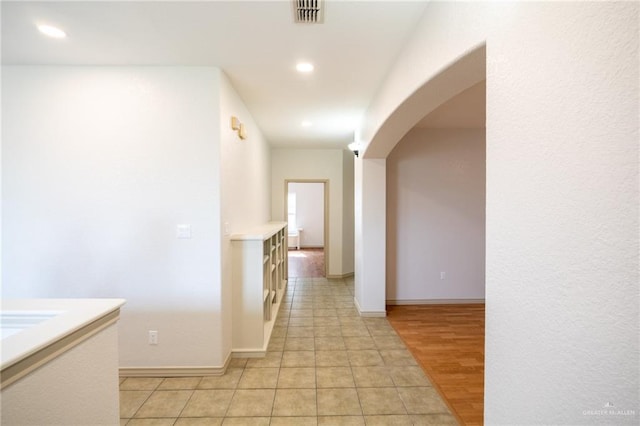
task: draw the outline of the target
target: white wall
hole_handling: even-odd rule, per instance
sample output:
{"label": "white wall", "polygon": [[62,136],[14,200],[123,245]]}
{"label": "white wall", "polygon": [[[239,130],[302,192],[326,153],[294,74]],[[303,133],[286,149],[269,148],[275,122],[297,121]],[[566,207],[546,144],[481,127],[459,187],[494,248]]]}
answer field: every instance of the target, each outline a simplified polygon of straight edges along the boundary
{"label": "white wall", "polygon": [[[638,3],[477,3],[431,2],[421,22],[373,101],[360,132],[366,144],[412,93],[474,47],[486,42],[487,96],[487,171],[485,424],[637,424],[639,395],[638,216]],[[619,410],[635,410],[635,415],[596,414],[609,401]],[[384,227],[384,222],[360,223],[362,239]],[[364,289],[362,293],[384,292],[384,287],[374,285]]]}
{"label": "white wall", "polygon": [[301,183],[289,182],[289,193],[296,193],[296,217],[297,227],[303,229],[300,243],[302,247],[324,247],[324,184],[311,182],[305,183]]}
{"label": "white wall", "polygon": [[384,225],[386,221],[386,159],[363,159],[356,160],[355,171],[355,180],[360,183],[355,189],[355,215],[356,219],[355,236],[356,259],[355,282],[355,304],[360,314],[364,316],[386,316],[385,291],[374,291],[380,288],[384,289],[386,273],[386,230]]}
{"label": "white wall", "polygon": [[[396,146],[387,159],[387,267],[386,300],[396,303],[457,299],[485,299],[485,129],[428,129],[414,128]],[[441,272],[445,272],[445,278],[441,279]]]}
{"label": "white wall", "polygon": [[354,153],[348,150],[344,150],[343,153],[343,247],[350,248],[342,250],[343,260],[343,269],[346,273],[355,271],[354,261],[355,251],[355,246],[354,242],[355,230],[354,226],[355,220],[354,201],[355,203],[354,185]]}
{"label": "white wall", "polygon": [[286,221],[284,209],[285,180],[328,179],[329,203],[329,235],[325,245],[329,253],[328,259],[329,276],[342,276],[353,272],[348,265],[343,265],[343,250],[349,250],[353,251],[353,247],[346,246],[343,241],[343,228],[344,224],[343,207],[344,175],[343,150],[335,149],[273,149],[271,154],[272,162],[272,187],[271,191],[272,199],[271,205],[273,221]]}
{"label": "white wall", "polygon": [[[127,299],[120,321],[120,367],[222,367],[230,349],[230,309],[228,240],[222,240],[223,215],[231,228],[267,221],[269,209],[269,152],[242,104],[218,69],[205,67],[4,67],[2,77],[3,125],[2,132],[3,232],[2,297],[121,297]],[[250,137],[240,149],[226,129],[228,119],[220,119],[232,110],[249,126]],[[176,239],[176,224],[191,224],[192,239]],[[147,330],[159,330],[159,345],[147,345]],[[256,152],[244,153],[250,145]],[[221,155],[227,163],[221,169]]]}
{"label": "white wall", "polygon": [[[221,165],[221,207],[222,261],[222,282],[223,340],[222,351],[225,356],[229,354],[232,346],[232,263],[232,250],[230,236],[270,221],[270,174],[270,147],[243,101],[236,92],[226,75],[222,72],[220,81]],[[232,130],[230,124],[230,116],[235,116],[244,124],[247,134],[247,138],[241,141],[236,131]]]}

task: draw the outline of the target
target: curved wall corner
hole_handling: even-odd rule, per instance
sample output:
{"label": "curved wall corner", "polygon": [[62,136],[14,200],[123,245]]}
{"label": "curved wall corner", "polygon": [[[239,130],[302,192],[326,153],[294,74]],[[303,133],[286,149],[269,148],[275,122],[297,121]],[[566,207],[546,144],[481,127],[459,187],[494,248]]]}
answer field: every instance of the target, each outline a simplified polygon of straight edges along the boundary
{"label": "curved wall corner", "polygon": [[434,76],[430,78],[401,103],[384,121],[375,133],[365,149],[363,158],[386,158],[403,136],[410,130],[425,116],[450,99],[486,78],[486,47],[484,43],[472,48],[454,61],[444,67]]}
{"label": "curved wall corner", "polygon": [[[637,423],[640,412],[638,294],[638,208],[640,197],[638,182],[638,98],[640,91],[638,75],[640,5],[636,2],[573,3],[543,2],[430,2],[419,24],[369,106],[357,135],[365,146],[356,162],[356,258],[355,297],[361,311],[377,313],[384,309],[385,213],[385,162],[394,145],[426,113],[484,76],[471,59],[486,47],[486,302],[484,420],[485,424],[581,424],[597,422]],[[595,418],[608,400],[625,416]],[[454,78],[458,70],[467,76]],[[456,67],[468,60],[467,67]]]}

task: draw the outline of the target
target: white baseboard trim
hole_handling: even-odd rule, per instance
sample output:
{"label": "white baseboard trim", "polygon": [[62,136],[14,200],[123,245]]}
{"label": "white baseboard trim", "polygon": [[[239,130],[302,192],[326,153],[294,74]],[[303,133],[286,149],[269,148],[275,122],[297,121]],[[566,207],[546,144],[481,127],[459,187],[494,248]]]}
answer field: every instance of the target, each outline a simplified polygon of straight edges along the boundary
{"label": "white baseboard trim", "polygon": [[355,273],[351,272],[350,273],[334,275],[327,275],[326,279],[341,279],[348,278],[354,276],[354,274]]}
{"label": "white baseboard trim", "polygon": [[381,317],[383,318],[387,316],[386,310],[384,311],[368,311],[360,312],[360,316],[363,317],[367,318],[368,316],[369,318],[376,317]]}
{"label": "white baseboard trim", "polygon": [[413,299],[409,300],[386,300],[386,305],[424,305],[447,304],[481,304],[485,303],[485,299]]}
{"label": "white baseboard trim", "polygon": [[266,356],[266,349],[256,349],[252,350],[250,349],[248,350],[234,350],[232,354],[233,358],[261,358]]}
{"label": "white baseboard trim", "polygon": [[206,376],[222,376],[225,372],[225,367],[203,367],[121,367],[119,370],[119,377],[183,377]]}
{"label": "white baseboard trim", "polygon": [[184,377],[207,376],[220,376],[224,375],[230,362],[232,357],[232,353],[229,353],[226,358],[224,365],[220,367],[206,366],[186,367],[182,366],[162,367],[119,367],[119,377]]}
{"label": "white baseboard trim", "polygon": [[361,317],[386,317],[386,310],[384,311],[363,311],[360,306],[356,298],[354,296],[354,303],[356,308],[358,312]]}

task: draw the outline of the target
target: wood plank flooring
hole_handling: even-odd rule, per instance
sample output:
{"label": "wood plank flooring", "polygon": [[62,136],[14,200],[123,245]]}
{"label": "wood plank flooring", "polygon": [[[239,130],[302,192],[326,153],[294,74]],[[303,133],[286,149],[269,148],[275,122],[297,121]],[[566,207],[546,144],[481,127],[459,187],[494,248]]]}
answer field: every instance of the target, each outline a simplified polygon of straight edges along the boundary
{"label": "wood plank flooring", "polygon": [[288,250],[288,276],[299,278],[306,277],[325,277],[325,265],[324,248],[304,248],[300,250]]}
{"label": "wood plank flooring", "polygon": [[452,305],[387,306],[388,319],[447,403],[459,422],[464,425],[483,425],[485,305],[481,304],[460,304]]}

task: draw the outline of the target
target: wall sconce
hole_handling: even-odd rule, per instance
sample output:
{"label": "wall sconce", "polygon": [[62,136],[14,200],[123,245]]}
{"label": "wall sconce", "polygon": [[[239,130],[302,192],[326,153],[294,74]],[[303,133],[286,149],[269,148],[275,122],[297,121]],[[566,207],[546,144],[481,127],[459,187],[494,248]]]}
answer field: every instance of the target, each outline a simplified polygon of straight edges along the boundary
{"label": "wall sconce", "polygon": [[241,124],[238,118],[234,116],[231,116],[231,128],[236,131],[239,130]]}
{"label": "wall sconce", "polygon": [[355,157],[357,157],[359,156],[359,152],[361,149],[360,143],[355,141],[348,145],[348,149],[354,152]]}
{"label": "wall sconce", "polygon": [[238,118],[234,116],[231,116],[231,129],[237,132],[239,138],[243,140],[247,138],[246,128],[245,128],[244,124],[240,122]]}

